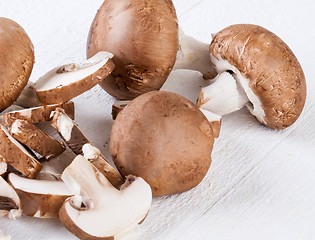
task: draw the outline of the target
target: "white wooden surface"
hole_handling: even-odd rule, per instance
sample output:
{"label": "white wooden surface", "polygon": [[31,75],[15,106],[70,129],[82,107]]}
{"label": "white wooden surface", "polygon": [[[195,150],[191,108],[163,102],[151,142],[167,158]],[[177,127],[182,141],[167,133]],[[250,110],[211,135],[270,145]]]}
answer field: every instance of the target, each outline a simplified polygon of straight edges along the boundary
{"label": "white wooden surface", "polygon": [[[301,239],[306,240],[315,239],[315,94],[315,65],[314,61],[315,51],[315,2],[311,0],[267,0],[263,1],[253,0],[174,0],[180,23],[185,32],[204,42],[210,42],[212,33],[216,32],[229,25],[237,23],[252,23],[261,25],[276,33],[290,46],[300,61],[306,75],[308,87],[308,97],[305,110],[299,120],[291,127],[283,131],[272,131],[262,126],[244,109],[224,118],[221,135],[215,144],[211,169],[201,184],[194,189],[183,194],[154,199],[152,209],[145,222],[133,232],[123,237],[123,239],[159,239],[163,240],[182,239],[213,239],[217,240],[230,239]],[[103,0],[34,0],[30,1],[10,0],[0,0],[0,16],[8,17],[20,23],[28,33],[34,43],[36,55],[36,63],[31,78],[32,82],[55,66],[84,59],[87,34],[92,20]],[[75,99],[77,112],[76,120],[108,157],[108,139],[112,122],[110,118],[111,105],[115,100],[98,87]],[[15,240],[35,240],[76,239],[56,220],[44,220],[24,217],[15,221],[0,218],[0,228]],[[201,81],[200,73],[185,71],[177,71],[171,74],[169,81],[179,79],[183,82],[188,81]]]}

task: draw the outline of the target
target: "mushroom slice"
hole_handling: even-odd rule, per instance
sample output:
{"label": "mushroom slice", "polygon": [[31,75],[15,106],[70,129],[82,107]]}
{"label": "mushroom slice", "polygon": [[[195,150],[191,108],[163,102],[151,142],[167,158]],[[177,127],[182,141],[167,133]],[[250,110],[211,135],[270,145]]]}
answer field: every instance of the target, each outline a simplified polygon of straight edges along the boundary
{"label": "mushroom slice", "polygon": [[52,70],[38,80],[35,84],[35,89],[40,102],[43,104],[55,104],[64,102],[68,101],[92,88],[99,83],[112,72],[114,68],[114,64],[111,59],[114,56],[110,53],[106,52],[100,52],[85,62],[81,65],[77,64],[69,64],[64,66],[58,67]]}
{"label": "mushroom slice", "polygon": [[73,192],[75,196],[66,200],[60,211],[60,220],[68,230],[81,239],[113,239],[118,234],[130,229],[130,227],[135,226],[144,220],[150,208],[152,199],[152,194],[150,186],[141,178],[132,176],[128,176],[123,186],[118,190],[112,186],[110,182],[88,161],[83,157],[79,155],[74,160],[70,166],[68,166],[62,175],[63,180]]}
{"label": "mushroom slice", "polygon": [[1,156],[0,158],[0,175],[1,177],[4,176],[7,171],[7,164],[3,158]]}
{"label": "mushroom slice", "polygon": [[32,124],[27,122],[28,121],[17,119],[12,125],[10,130],[10,134],[17,140],[47,159],[49,159],[59,155],[66,149],[63,143],[56,140],[52,138],[43,132],[38,128]]}
{"label": "mushroom slice", "polygon": [[0,124],[0,156],[4,159],[6,163],[11,165],[17,170],[26,176],[30,178],[35,178],[43,166],[33,157],[28,152],[21,144],[10,135],[8,131],[4,126]]}
{"label": "mushroom slice", "polygon": [[22,210],[24,215],[40,218],[58,218],[60,209],[65,200],[71,196],[73,196],[72,192],[68,188],[62,181],[53,181],[41,180],[29,179],[10,173],[8,177],[9,181],[15,189],[21,200],[22,206]]}
{"label": "mushroom slice", "polygon": [[99,149],[97,149],[78,127],[76,123],[73,122],[69,116],[67,116],[63,109],[57,108],[52,114],[52,124],[73,152],[78,155],[83,153],[86,158],[101,172],[102,172],[115,187],[119,188],[123,182],[123,179],[119,173],[114,167],[110,165],[108,161],[101,153]]}
{"label": "mushroom slice", "polygon": [[16,119],[20,119],[28,121],[29,123],[33,123],[33,124],[41,122],[50,121],[51,119],[50,115],[51,115],[52,110],[53,111],[58,107],[63,108],[68,115],[73,119],[74,119],[74,103],[72,102],[68,102],[64,103],[49,105],[31,108],[15,111],[10,112],[3,114],[3,125],[9,128]]}
{"label": "mushroom slice", "polygon": [[306,98],[306,83],[304,74],[299,62],[293,53],[283,40],[263,27],[247,24],[240,24],[227,27],[215,35],[210,46],[211,59],[219,75],[211,85],[202,89],[199,99],[199,106],[204,109],[208,110],[220,115],[227,114],[246,106],[253,115],[263,124],[268,127],[275,129],[283,129],[293,124],[299,117],[303,109]]}
{"label": "mushroom slice", "polygon": [[13,188],[1,177],[0,178],[0,217],[5,217],[7,216],[14,219],[18,217],[22,214],[20,198]]}
{"label": "mushroom slice", "polygon": [[10,19],[4,18],[0,18],[0,54],[0,74],[1,72],[0,81],[0,112],[10,106],[19,96],[26,85],[31,74],[34,63],[34,47],[29,37],[22,27],[18,24]]}

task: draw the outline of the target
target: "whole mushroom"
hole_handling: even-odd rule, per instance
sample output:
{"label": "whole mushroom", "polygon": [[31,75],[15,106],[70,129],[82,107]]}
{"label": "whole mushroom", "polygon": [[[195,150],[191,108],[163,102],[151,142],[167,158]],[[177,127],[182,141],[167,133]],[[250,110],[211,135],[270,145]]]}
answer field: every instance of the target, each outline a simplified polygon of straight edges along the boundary
{"label": "whole mushroom", "polygon": [[126,176],[130,174],[141,177],[150,184],[154,196],[159,196],[168,195],[187,191],[198,185],[207,173],[211,163],[211,154],[214,142],[213,129],[205,115],[192,103],[186,99],[174,93],[168,92],[154,91],[142,95],[130,102],[118,115],[113,125],[110,140],[110,152],[116,166],[122,175]]}
{"label": "whole mushroom", "polygon": [[205,78],[210,78],[217,75],[211,63],[209,55],[209,44],[205,44],[185,35],[178,27],[178,22],[175,8],[171,0],[106,0],[98,11],[91,26],[87,46],[87,57],[89,58],[100,51],[108,51],[114,54],[113,60],[116,66],[113,72],[100,84],[109,94],[123,100],[132,99],[144,93],[155,90],[159,90],[166,80],[172,69],[192,69],[202,72]]}
{"label": "whole mushroom", "polygon": [[34,48],[32,43],[29,37],[22,27],[18,24],[10,19],[4,18],[0,18],[0,87],[1,85],[0,92],[0,112],[1,112],[12,104],[19,96],[26,85],[29,79],[34,63]]}
{"label": "whole mushroom", "polygon": [[266,126],[275,129],[283,129],[293,124],[299,117],[303,109],[306,98],[306,83],[303,71],[297,59],[286,43],[273,33],[266,29],[257,25],[243,24],[238,24],[227,27],[215,35],[210,46],[211,59],[214,64],[216,69],[219,74],[211,85],[202,89],[199,98],[199,107],[220,115],[224,115],[240,109],[244,106],[262,123]]}

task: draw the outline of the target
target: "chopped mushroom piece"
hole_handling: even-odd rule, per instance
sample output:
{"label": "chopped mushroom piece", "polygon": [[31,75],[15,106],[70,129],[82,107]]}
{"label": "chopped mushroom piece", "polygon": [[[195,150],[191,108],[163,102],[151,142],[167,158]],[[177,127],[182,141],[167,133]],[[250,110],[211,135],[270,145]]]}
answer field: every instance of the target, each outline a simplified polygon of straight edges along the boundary
{"label": "chopped mushroom piece", "polygon": [[4,176],[7,171],[7,164],[4,159],[0,156],[0,175],[1,177]]}
{"label": "chopped mushroom piece", "polygon": [[211,163],[211,156],[214,140],[214,132],[209,122],[204,114],[195,105],[185,98],[174,93],[158,91],[154,91],[142,95],[130,102],[118,115],[113,125],[110,138],[110,153],[117,168],[124,177],[130,174],[141,177],[150,184],[154,196],[161,196],[184,192],[193,188],[199,184],[207,173]]}
{"label": "chopped mushroom piece", "polygon": [[99,52],[94,56],[86,61],[81,65],[75,63],[56,68],[52,70],[38,80],[36,82],[34,86],[35,90],[40,102],[43,104],[55,104],[64,102],[68,101],[92,88],[111,73],[114,68],[114,65],[111,59],[114,56],[110,53],[106,52]]}
{"label": "chopped mushroom piece", "polygon": [[28,121],[17,119],[12,125],[10,130],[10,134],[17,140],[27,146],[27,147],[48,159],[55,157],[61,154],[66,149],[63,143],[56,140],[49,136],[43,132],[33,124],[26,122]]}
{"label": "chopped mushroom piece", "polygon": [[105,91],[121,100],[133,99],[142,94],[150,91],[159,90],[173,69],[186,68],[201,71],[206,78],[217,76],[210,59],[209,52],[209,44],[204,44],[191,38],[186,36],[178,28],[178,22],[175,8],[171,0],[166,1],[146,0],[106,0],[99,9],[91,26],[87,44],[87,58],[91,57],[98,52],[102,50],[112,52],[114,56],[113,60],[116,66],[113,72],[100,84]]}
{"label": "chopped mushroom piece", "polygon": [[119,188],[123,184],[123,179],[119,173],[114,167],[110,165],[108,161],[101,153],[99,149],[97,149],[78,127],[76,123],[73,122],[69,116],[67,116],[63,109],[57,108],[52,114],[52,124],[73,152],[78,155],[83,153],[86,158],[101,172],[102,172],[115,187]]}
{"label": "chopped mushroom piece", "polygon": [[147,215],[151,205],[152,195],[150,186],[141,178],[132,176],[128,176],[120,191],[114,188],[104,175],[99,172],[92,164],[83,157],[79,155],[74,160],[70,166],[68,166],[62,175],[63,180],[73,192],[75,196],[66,200],[60,211],[60,219],[66,228],[76,236],[81,239],[114,239],[116,235],[130,229],[130,227],[135,226],[143,221]]}
{"label": "chopped mushroom piece", "polygon": [[0,217],[7,217],[7,216],[14,219],[20,216],[21,216],[22,212],[21,207],[21,203],[18,195],[10,185],[1,177],[0,178]]}
{"label": "chopped mushroom piece", "polygon": [[74,103],[72,102],[65,102],[67,103],[62,103],[58,104],[48,105],[37,107],[20,110],[10,112],[3,114],[3,125],[7,127],[10,127],[15,120],[18,119],[26,120],[27,121],[34,124],[36,123],[50,121],[51,119],[51,112],[55,110],[58,107],[63,108],[68,115],[73,119],[74,119],[74,110],[75,112]]}
{"label": "chopped mushroom piece", "polygon": [[9,181],[15,189],[21,200],[22,206],[22,210],[24,215],[40,218],[59,218],[59,211],[64,202],[68,197],[73,196],[72,192],[68,188],[62,181],[53,181],[41,180],[29,179],[10,173],[8,179]]}
{"label": "chopped mushroom piece", "polygon": [[26,85],[30,76],[34,63],[34,48],[32,43],[29,37],[22,27],[15,22],[9,19],[5,18],[0,18],[0,54],[0,74],[1,72],[0,81],[0,112],[10,106],[19,96]]}
{"label": "chopped mushroom piece", "polygon": [[306,98],[306,83],[304,74],[299,62],[293,53],[283,40],[263,27],[247,24],[240,24],[227,27],[215,35],[210,46],[211,59],[219,75],[211,85],[202,89],[199,99],[199,107],[220,115],[227,114],[246,106],[253,115],[263,124],[268,127],[275,129],[283,129],[293,124],[299,117],[303,109]]}
{"label": "chopped mushroom piece", "polygon": [[11,136],[6,128],[0,124],[0,156],[4,159],[6,163],[11,165],[17,170],[26,176],[30,178],[35,178],[38,174],[42,167],[42,165],[33,157],[28,152],[20,143]]}

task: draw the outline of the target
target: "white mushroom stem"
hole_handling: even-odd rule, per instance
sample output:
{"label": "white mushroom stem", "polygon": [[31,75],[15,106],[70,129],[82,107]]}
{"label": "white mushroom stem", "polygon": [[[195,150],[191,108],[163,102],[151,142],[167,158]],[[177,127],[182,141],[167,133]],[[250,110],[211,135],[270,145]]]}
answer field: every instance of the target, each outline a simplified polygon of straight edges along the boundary
{"label": "white mushroom stem", "polygon": [[150,208],[152,199],[151,187],[141,178],[132,176],[128,176],[124,185],[118,190],[107,180],[105,176],[98,171],[91,163],[82,156],[78,155],[69,167],[68,166],[62,175],[63,180],[73,192],[75,197],[67,199],[60,211],[60,219],[67,229],[81,239],[85,239],[113,237],[120,233],[141,222],[146,216]]}
{"label": "white mushroom stem", "polygon": [[218,115],[222,116],[238,110],[245,106],[249,101],[247,96],[243,89],[238,83],[236,79],[238,77],[234,74],[230,74],[229,72],[224,72],[219,75],[214,79],[213,83],[209,86],[202,88],[199,98],[198,105],[201,109],[207,110]]}
{"label": "white mushroom stem", "polygon": [[210,58],[209,48],[210,44],[203,43],[191,37],[186,35],[180,28],[179,31],[179,49],[177,54],[177,58],[173,70],[184,69],[188,69],[198,71],[202,73],[204,78],[208,79],[212,78],[216,76],[216,72]]}

